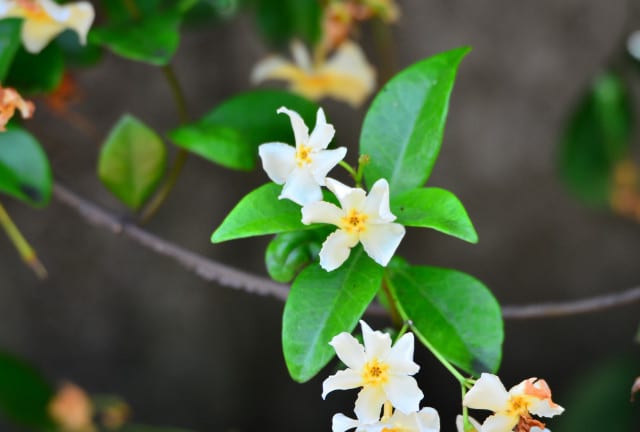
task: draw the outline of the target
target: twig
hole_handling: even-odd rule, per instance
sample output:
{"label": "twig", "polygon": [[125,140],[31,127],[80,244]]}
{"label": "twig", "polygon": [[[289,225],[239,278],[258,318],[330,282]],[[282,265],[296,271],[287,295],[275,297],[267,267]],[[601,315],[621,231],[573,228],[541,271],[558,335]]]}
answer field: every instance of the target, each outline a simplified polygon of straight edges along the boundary
{"label": "twig", "polygon": [[[289,290],[288,286],[220,263],[187,250],[131,223],[121,221],[117,216],[78,196],[59,183],[55,183],[53,192],[56,199],[61,203],[71,208],[90,224],[107,229],[114,233],[123,235],[158,254],[171,258],[206,281],[216,282],[220,285],[266,296],[271,296],[284,301],[287,297]],[[557,317],[582,314],[640,302],[640,286],[620,292],[572,301],[553,303],[546,303],[518,306],[507,305],[502,307],[504,319],[528,319]],[[380,305],[372,305],[367,312],[371,315],[383,315],[387,312]]]}

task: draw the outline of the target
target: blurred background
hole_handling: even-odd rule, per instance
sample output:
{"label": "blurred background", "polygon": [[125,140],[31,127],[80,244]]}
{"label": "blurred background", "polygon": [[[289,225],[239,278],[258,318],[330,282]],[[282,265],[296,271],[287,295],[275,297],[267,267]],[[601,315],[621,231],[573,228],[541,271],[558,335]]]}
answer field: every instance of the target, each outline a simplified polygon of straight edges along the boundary
{"label": "blurred background", "polygon": [[[428,185],[452,190],[465,205],[481,239],[477,246],[426,230],[411,230],[399,250],[411,263],[456,268],[482,279],[504,306],[573,299],[624,290],[640,283],[640,223],[604,210],[594,210],[572,196],[558,176],[558,144],[572,112],[588,86],[624,48],[625,37],[640,26],[640,8],[634,1],[540,0],[535,2],[451,0],[399,0],[401,19],[391,27],[397,69],[442,51],[469,44],[474,49],[462,63],[453,94],[443,147]],[[88,225],[78,214],[55,200],[39,212],[13,200],[3,200],[49,271],[49,279],[40,282],[25,268],[6,238],[0,236],[0,347],[32,363],[53,381],[71,380],[92,393],[118,393],[131,405],[136,421],[203,431],[327,431],[334,412],[351,413],[353,394],[333,394],[321,401],[321,382],[333,369],[306,384],[296,384],[288,377],[280,346],[282,302],[203,282],[195,274],[123,237]],[[640,431],[640,403],[629,404],[629,388],[640,371],[640,346],[637,342],[640,308],[637,304],[574,317],[506,321],[502,378],[507,388],[530,376],[545,378],[551,385],[555,401],[569,409],[565,415],[548,423],[553,431],[599,430]],[[130,112],[163,133],[177,125],[177,117],[166,82],[158,69],[106,54],[100,66],[76,73],[83,100],[74,108],[95,125],[95,135],[72,127],[38,102],[35,119],[26,124],[47,148],[57,181],[127,219],[126,211],[101,185],[95,174],[99,146],[122,112]],[[268,179],[261,169],[248,174],[228,170],[191,156],[173,194],[146,229],[200,254],[255,273],[266,275],[263,256],[268,237],[211,245],[209,235],[242,196]],[[197,118],[228,97],[249,88],[250,68],[269,52],[250,15],[185,30],[173,65],[187,96],[191,115]],[[425,394],[424,404],[439,409],[444,431],[454,431],[454,416],[460,411],[458,385],[424,348],[419,348],[416,357],[422,368],[417,378]],[[322,102],[337,131],[337,141],[355,151],[366,106],[356,111],[339,102]],[[371,62],[377,63],[370,30],[359,35]],[[631,90],[640,102],[640,67]],[[390,324],[384,320],[369,318],[374,329]],[[5,424],[3,430],[20,430]]]}

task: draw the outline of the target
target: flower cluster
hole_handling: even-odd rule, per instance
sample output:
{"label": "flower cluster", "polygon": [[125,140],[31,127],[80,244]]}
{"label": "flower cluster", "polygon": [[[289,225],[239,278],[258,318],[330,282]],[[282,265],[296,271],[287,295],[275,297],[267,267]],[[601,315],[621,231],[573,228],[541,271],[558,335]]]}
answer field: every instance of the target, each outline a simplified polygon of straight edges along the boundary
{"label": "flower cluster", "polygon": [[342,432],[355,428],[357,432],[401,431],[406,432],[438,432],[441,426],[437,410],[427,407],[420,409],[419,404],[424,396],[412,375],[418,372],[419,366],[413,361],[414,343],[413,334],[408,333],[399,338],[393,346],[389,335],[378,331],[373,331],[365,322],[360,321],[364,345],[360,344],[353,336],[346,332],[338,334],[330,342],[339,358],[348,368],[326,378],[323,384],[323,399],[331,391],[361,388],[356,401],[354,409],[356,420],[341,414],[336,414],[332,421],[332,432]]}
{"label": "flower cluster", "polygon": [[[315,127],[311,135],[303,120],[297,112],[282,107],[276,112],[287,114],[290,119],[296,143],[294,147],[284,143],[274,142],[260,145],[259,152],[264,169],[271,180],[284,186],[279,197],[289,199],[302,206],[302,224],[323,223],[335,225],[339,228],[330,235],[323,244],[320,253],[320,266],[329,272],[341,266],[349,257],[351,249],[359,243],[363,245],[365,251],[373,260],[383,266],[388,264],[405,233],[404,226],[393,222],[396,218],[390,211],[388,182],[383,178],[375,182],[368,195],[362,188],[351,188],[336,180],[327,177],[328,172],[336,166],[346,156],[346,147],[329,150],[327,148],[335,133],[333,126],[327,123],[323,110],[318,109]],[[322,200],[321,186],[326,186],[336,197],[341,207]]]}

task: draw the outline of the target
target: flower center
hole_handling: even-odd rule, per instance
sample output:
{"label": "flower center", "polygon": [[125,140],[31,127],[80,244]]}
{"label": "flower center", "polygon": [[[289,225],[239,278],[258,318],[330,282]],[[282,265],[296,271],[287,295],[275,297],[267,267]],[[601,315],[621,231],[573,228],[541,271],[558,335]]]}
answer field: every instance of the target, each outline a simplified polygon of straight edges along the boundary
{"label": "flower center", "polygon": [[296,151],[296,162],[299,168],[300,167],[310,164],[312,161],[311,154],[312,148],[301,144],[299,144]]}
{"label": "flower center", "polygon": [[362,232],[366,230],[366,222],[369,216],[354,209],[351,209],[347,215],[341,219],[342,223],[342,229],[349,233],[357,232],[358,233]]}
{"label": "flower center", "polygon": [[35,0],[17,0],[17,6],[23,10],[26,19],[27,18],[32,20],[49,21],[52,20],[41,5],[37,4]]}
{"label": "flower center", "polygon": [[373,359],[365,364],[363,372],[363,377],[364,385],[379,385],[383,384],[387,382],[389,377],[388,374],[389,365],[378,361],[377,359]]}
{"label": "flower center", "polygon": [[516,416],[523,417],[528,416],[528,401],[524,397],[520,396],[514,396],[510,398],[508,407],[507,412],[509,416]]}

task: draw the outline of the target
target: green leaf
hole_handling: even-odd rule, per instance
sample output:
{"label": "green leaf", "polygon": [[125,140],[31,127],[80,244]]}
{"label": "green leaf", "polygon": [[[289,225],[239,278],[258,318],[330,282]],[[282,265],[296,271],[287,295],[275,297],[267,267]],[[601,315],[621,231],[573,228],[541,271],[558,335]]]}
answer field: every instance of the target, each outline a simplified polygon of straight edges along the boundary
{"label": "green leaf", "polygon": [[47,409],[48,403],[53,395],[53,391],[50,386],[40,373],[25,363],[5,353],[0,353],[0,409],[8,419],[19,424],[33,428],[51,430],[53,424],[48,415]]}
{"label": "green leaf", "polygon": [[479,281],[471,276],[461,272],[444,268],[399,266],[392,270],[391,279],[391,288],[401,314],[404,319],[413,321],[418,337],[429,344],[449,361],[469,373],[477,376],[483,372],[496,372],[500,363],[503,338],[503,324],[500,307],[490,291]]}
{"label": "green leaf", "polygon": [[465,47],[443,53],[417,63],[400,72],[385,85],[375,98],[365,117],[360,138],[360,153],[369,155],[371,160],[364,170],[366,182],[370,186],[380,178],[386,178],[389,183],[392,196],[421,186],[427,181],[439,152],[444,131],[450,97],[459,63],[470,49]]}
{"label": "green leaf", "polygon": [[368,257],[360,245],[352,250],[350,258],[339,268],[331,272],[324,271],[318,264],[312,264],[300,273],[294,282],[284,309],[282,337],[284,355],[288,370],[293,379],[299,382],[304,382],[314,377],[334,356],[334,350],[329,344],[332,338],[342,332],[351,332],[380,288],[384,269]]}
{"label": "green leaf", "polygon": [[391,201],[392,212],[397,218],[396,222],[406,226],[431,228],[472,243],[477,243],[478,236],[462,204],[455,195],[446,190],[438,188],[421,188],[409,191],[395,197]]}
{"label": "green leaf", "polygon": [[166,427],[159,427],[143,425],[135,424],[128,424],[117,430],[120,432],[191,432],[186,429]]}
{"label": "green leaf", "polygon": [[123,116],[113,128],[102,146],[98,163],[98,175],[105,186],[124,203],[134,210],[140,208],[153,191],[161,179],[165,171],[167,155],[165,146],[161,139],[155,132],[133,116],[127,114]]}
{"label": "green leaf", "polygon": [[315,120],[317,105],[301,97],[288,92],[272,90],[259,90],[241,94],[226,101],[208,113],[200,121],[177,128],[169,133],[169,137],[178,145],[210,161],[232,169],[250,170],[255,167],[259,145],[266,142],[292,142],[293,134],[288,117],[275,113],[279,107],[284,106],[296,111],[304,118],[308,125],[312,125]]}
{"label": "green leaf", "polygon": [[301,38],[310,45],[314,45],[318,40],[321,33],[321,25],[322,11],[319,0],[258,0],[258,5],[256,18],[259,28],[267,39],[276,45],[282,45],[296,38]]}
{"label": "green leaf", "polygon": [[16,53],[21,44],[21,38],[20,34],[21,24],[21,20],[17,19],[2,19],[0,22],[0,82],[4,82],[6,76],[9,70]]}
{"label": "green leaf", "polygon": [[123,22],[117,22],[104,27],[92,29],[89,35],[90,42],[103,45],[118,55],[132,60],[144,62],[158,66],[163,66],[168,64],[176,51],[179,43],[179,28],[181,20],[180,14],[175,11],[166,11],[160,14],[153,15],[136,20],[131,20]]}
{"label": "green leaf", "polygon": [[64,70],[64,63],[62,53],[60,48],[56,43],[50,44],[38,54],[33,54],[29,53],[22,48],[18,49],[8,74],[5,84],[10,87],[15,87],[22,93],[47,93],[56,89],[59,85],[62,79]]}
{"label": "green leaf", "polygon": [[613,169],[617,163],[627,155],[633,132],[633,118],[628,91],[620,77],[608,72],[597,78],[579,103],[568,124],[560,143],[559,158],[559,170],[562,178],[573,193],[587,204],[605,206],[609,201]]}
{"label": "green leaf", "polygon": [[16,127],[0,133],[0,190],[33,206],[42,207],[49,202],[52,190],[52,177],[50,165],[46,154],[35,137],[21,128]]}
{"label": "green leaf", "polygon": [[279,282],[286,283],[290,282],[302,268],[317,258],[319,252],[322,244],[335,227],[323,227],[318,229],[290,232],[278,234],[269,244],[266,251],[265,258],[267,270],[271,278]]}
{"label": "green leaf", "polygon": [[93,66],[101,60],[103,51],[102,51],[101,47],[89,42],[83,45],[80,42],[75,32],[71,30],[66,30],[56,38],[56,42],[61,49],[65,63],[74,66],[86,67]]}
{"label": "green leaf", "polygon": [[284,232],[310,229],[315,227],[302,224],[301,206],[287,199],[278,199],[283,186],[272,183],[267,183],[246,195],[227,216],[219,227],[212,233],[211,242],[216,243],[246,237],[280,233]]}

